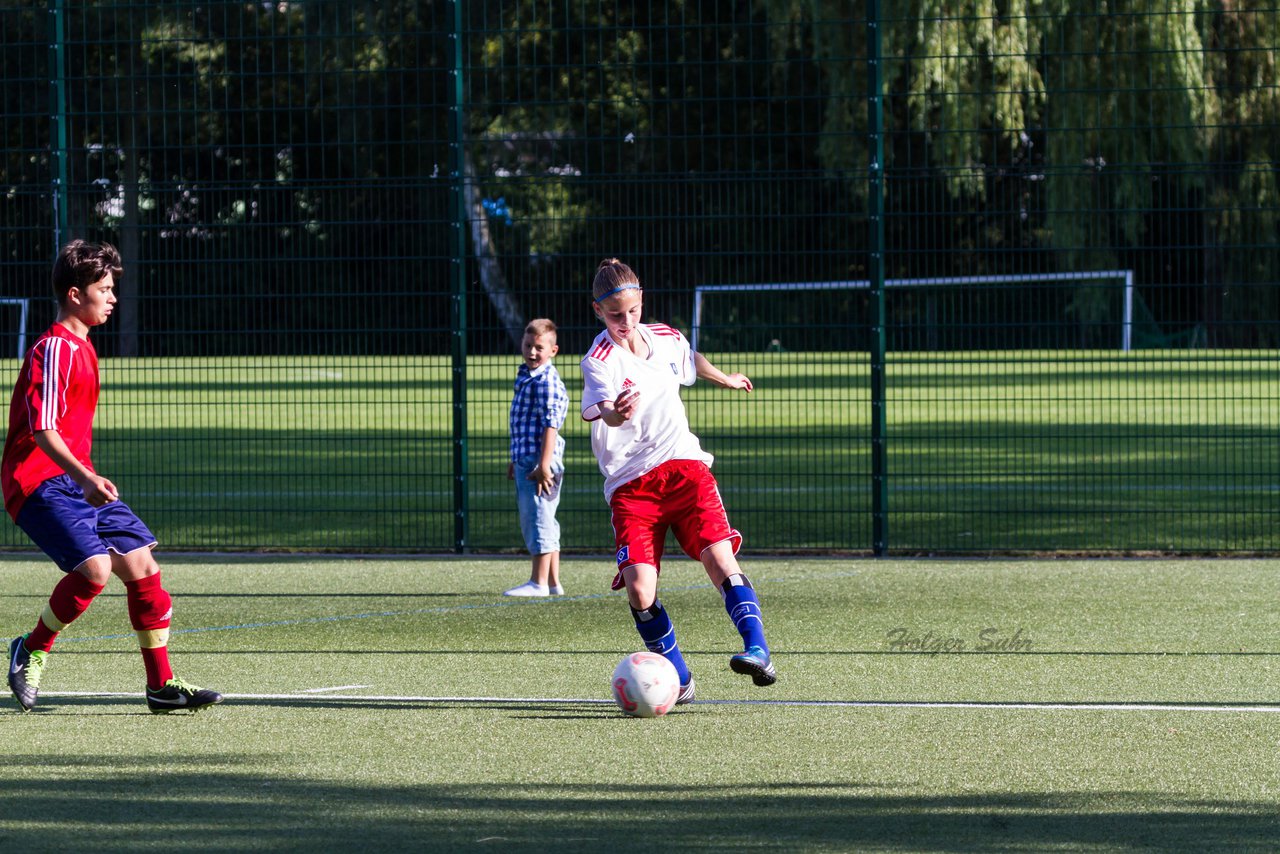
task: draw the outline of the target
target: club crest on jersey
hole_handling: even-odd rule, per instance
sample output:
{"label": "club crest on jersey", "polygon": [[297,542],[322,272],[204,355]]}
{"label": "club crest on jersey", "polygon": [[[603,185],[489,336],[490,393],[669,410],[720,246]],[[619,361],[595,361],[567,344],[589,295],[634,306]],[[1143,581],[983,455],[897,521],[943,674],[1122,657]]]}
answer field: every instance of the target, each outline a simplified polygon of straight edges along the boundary
{"label": "club crest on jersey", "polygon": [[616,558],[618,564],[620,565],[629,558],[629,546],[623,546],[618,550]]}

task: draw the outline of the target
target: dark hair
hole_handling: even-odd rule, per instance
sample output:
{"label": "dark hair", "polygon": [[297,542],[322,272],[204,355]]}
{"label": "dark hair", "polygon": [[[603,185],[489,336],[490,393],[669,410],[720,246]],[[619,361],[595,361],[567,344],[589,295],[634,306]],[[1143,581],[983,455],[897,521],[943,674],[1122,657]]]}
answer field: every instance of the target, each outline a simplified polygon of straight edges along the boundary
{"label": "dark hair", "polygon": [[640,282],[637,276],[628,265],[615,258],[608,258],[601,262],[598,268],[593,281],[593,299],[597,302],[601,299],[614,294],[621,290],[633,288],[640,289]]}
{"label": "dark hair", "polygon": [[117,280],[122,276],[123,270],[120,256],[115,247],[108,243],[97,244],[78,239],[70,242],[62,248],[54,264],[52,274],[52,285],[55,297],[60,305],[64,303],[71,288],[84,289],[101,280],[109,273]]}

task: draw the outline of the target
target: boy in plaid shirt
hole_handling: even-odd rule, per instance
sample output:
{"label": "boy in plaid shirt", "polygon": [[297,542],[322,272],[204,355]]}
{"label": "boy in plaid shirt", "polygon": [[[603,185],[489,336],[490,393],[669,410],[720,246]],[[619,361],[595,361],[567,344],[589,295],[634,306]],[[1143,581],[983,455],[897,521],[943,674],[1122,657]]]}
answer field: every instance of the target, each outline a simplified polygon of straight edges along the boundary
{"label": "boy in plaid shirt", "polygon": [[568,410],[568,391],[551,361],[558,352],[556,326],[550,319],[533,319],[526,327],[522,342],[523,363],[518,372],[509,416],[510,450],[508,478],[515,481],[521,530],[532,559],[530,580],[505,592],[504,596],[539,597],[564,594],[559,579],[560,526],[555,517],[563,476],[564,438],[559,435]]}

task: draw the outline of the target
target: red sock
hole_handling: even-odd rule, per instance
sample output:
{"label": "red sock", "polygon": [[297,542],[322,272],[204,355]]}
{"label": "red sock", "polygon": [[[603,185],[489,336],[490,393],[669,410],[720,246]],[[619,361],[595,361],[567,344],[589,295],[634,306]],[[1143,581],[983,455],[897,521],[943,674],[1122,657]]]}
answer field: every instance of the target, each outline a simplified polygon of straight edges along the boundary
{"label": "red sock", "polygon": [[173,676],[167,652],[167,643],[172,610],[170,595],[162,588],[160,572],[150,576],[125,583],[128,610],[133,628],[138,636],[146,674],[147,686],[152,689],[160,689]]}
{"label": "red sock", "polygon": [[86,611],[96,596],[103,592],[104,586],[95,584],[76,571],[65,574],[52,593],[48,605],[34,629],[30,632],[25,644],[28,651],[42,650],[47,652],[51,649],[59,632]]}
{"label": "red sock", "polygon": [[142,648],[141,652],[146,672],[147,686],[155,690],[161,688],[173,675],[168,658],[167,647],[159,647],[155,648]]}

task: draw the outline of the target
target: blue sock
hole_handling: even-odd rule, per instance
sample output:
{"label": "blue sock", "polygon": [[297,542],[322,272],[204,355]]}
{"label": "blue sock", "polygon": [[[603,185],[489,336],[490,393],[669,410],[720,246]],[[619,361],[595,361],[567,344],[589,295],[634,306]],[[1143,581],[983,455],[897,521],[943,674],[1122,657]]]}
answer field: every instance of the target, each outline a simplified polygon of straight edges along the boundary
{"label": "blue sock", "polygon": [[722,583],[722,593],[726,610],[743,639],[745,647],[758,646],[767,653],[768,649],[764,634],[761,608],[753,587],[745,575],[739,573],[731,576]]}
{"label": "blue sock", "polygon": [[682,685],[686,685],[691,677],[690,671],[680,651],[672,621],[660,602],[655,600],[654,604],[648,609],[641,611],[631,609],[638,631],[647,649],[660,654],[667,658],[675,667]]}

